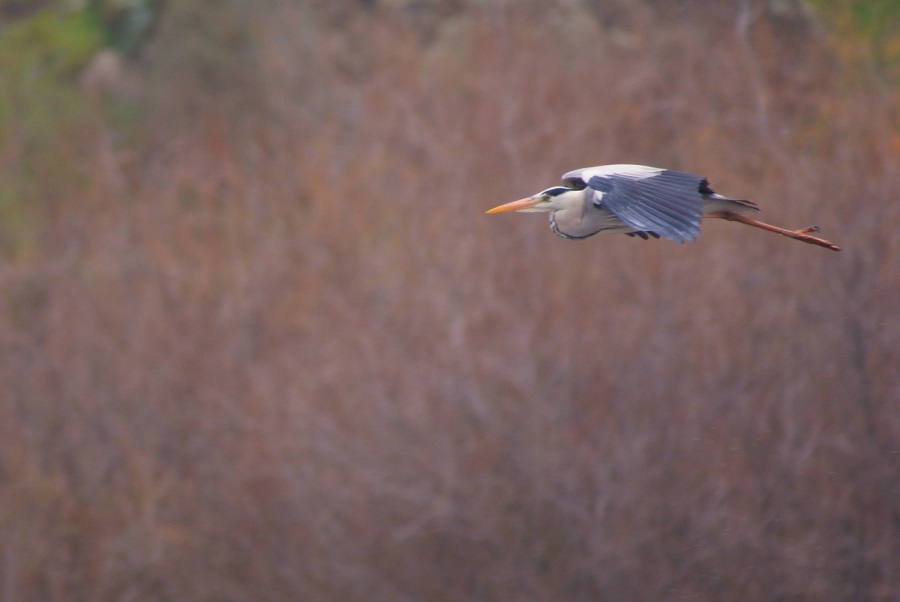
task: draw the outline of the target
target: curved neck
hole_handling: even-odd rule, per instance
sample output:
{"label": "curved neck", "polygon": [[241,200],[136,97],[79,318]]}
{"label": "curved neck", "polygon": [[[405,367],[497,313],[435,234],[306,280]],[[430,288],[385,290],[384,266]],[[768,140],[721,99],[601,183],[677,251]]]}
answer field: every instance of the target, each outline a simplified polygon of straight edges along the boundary
{"label": "curved neck", "polygon": [[569,192],[565,194],[565,205],[551,214],[550,219],[551,230],[558,235],[568,239],[577,240],[587,238],[602,231],[631,231],[616,216],[606,209],[596,207],[592,202],[593,190],[587,189]]}

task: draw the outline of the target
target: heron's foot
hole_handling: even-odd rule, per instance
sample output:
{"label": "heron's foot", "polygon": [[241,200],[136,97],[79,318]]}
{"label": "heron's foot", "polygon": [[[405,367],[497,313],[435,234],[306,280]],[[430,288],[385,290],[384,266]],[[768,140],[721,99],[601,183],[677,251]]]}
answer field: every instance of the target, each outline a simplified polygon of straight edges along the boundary
{"label": "heron's foot", "polygon": [[841,251],[842,249],[827,240],[809,235],[820,231],[819,226],[809,226],[795,231],[789,236],[798,240],[830,249],[836,251]]}

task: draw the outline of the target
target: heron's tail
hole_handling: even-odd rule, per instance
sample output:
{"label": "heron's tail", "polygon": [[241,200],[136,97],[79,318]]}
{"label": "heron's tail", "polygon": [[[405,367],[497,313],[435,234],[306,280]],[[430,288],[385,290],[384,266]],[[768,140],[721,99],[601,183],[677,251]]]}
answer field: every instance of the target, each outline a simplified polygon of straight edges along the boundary
{"label": "heron's tail", "polygon": [[720,195],[716,193],[704,195],[703,212],[705,214],[724,212],[740,213],[759,212],[760,210],[757,204],[749,200],[743,199],[734,199]]}

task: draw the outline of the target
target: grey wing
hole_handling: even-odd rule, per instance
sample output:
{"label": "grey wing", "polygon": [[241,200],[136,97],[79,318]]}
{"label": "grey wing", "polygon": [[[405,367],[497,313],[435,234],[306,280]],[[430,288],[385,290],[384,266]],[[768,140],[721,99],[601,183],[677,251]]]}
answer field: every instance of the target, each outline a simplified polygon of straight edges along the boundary
{"label": "grey wing", "polygon": [[637,176],[625,174],[593,175],[587,182],[587,186],[599,193],[594,195],[593,205],[609,210],[624,223],[638,231],[656,232],[661,236],[678,242],[693,241],[700,233],[703,200],[700,191],[704,178],[688,173],[661,169],[657,174],[649,176]]}

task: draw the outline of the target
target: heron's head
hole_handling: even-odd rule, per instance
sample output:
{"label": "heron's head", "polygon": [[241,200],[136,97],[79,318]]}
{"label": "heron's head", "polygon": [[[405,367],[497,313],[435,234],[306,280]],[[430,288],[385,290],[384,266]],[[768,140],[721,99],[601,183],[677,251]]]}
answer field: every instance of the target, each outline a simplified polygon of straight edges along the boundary
{"label": "heron's head", "polygon": [[584,192],[561,186],[556,186],[547,189],[535,195],[495,207],[485,213],[490,214],[513,211],[522,212],[552,212],[561,210],[581,204]]}

